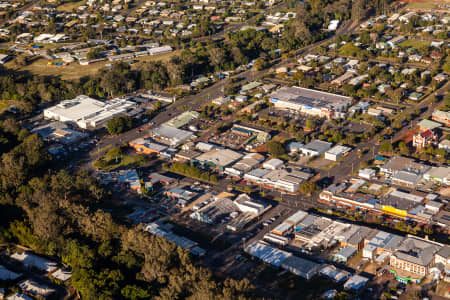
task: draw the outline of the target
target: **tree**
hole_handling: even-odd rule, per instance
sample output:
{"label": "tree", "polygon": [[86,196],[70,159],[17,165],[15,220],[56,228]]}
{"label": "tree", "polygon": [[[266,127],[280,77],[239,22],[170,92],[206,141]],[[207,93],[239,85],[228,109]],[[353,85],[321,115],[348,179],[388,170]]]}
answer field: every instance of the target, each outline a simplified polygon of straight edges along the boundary
{"label": "tree", "polygon": [[144,289],[135,285],[126,285],[121,291],[122,296],[123,296],[127,299],[135,300],[140,299],[148,298],[151,296],[150,295],[147,290]]}
{"label": "tree", "polygon": [[89,60],[100,58],[101,56],[101,49],[97,47],[96,48],[92,48],[86,55],[87,59],[91,59]]}
{"label": "tree", "polygon": [[127,116],[119,116],[112,119],[107,122],[107,130],[109,134],[114,135],[119,134],[128,130],[132,128],[132,121],[131,117]]}
{"label": "tree", "polygon": [[301,82],[304,78],[305,77],[303,72],[299,71],[298,71],[293,75],[293,79],[297,81],[297,82]]}
{"label": "tree", "polygon": [[391,135],[393,134],[393,129],[390,127],[388,127],[387,129],[386,127],[385,134],[390,136]]}
{"label": "tree", "polygon": [[173,56],[170,61],[166,66],[168,75],[170,79],[171,86],[175,86],[179,85],[183,83],[184,75],[185,70],[180,61],[179,57]]}
{"label": "tree", "polygon": [[365,16],[366,13],[365,8],[365,0],[354,0],[352,4],[352,8],[351,12],[352,18],[354,21],[358,21],[362,20]]}
{"label": "tree", "polygon": [[305,124],[306,128],[309,130],[313,130],[315,127],[316,126],[314,121],[310,119],[308,119]]}
{"label": "tree", "polygon": [[382,144],[379,149],[379,152],[384,153],[391,153],[393,150],[392,144],[391,144],[387,142],[386,142]]}
{"label": "tree", "polygon": [[215,47],[216,48],[212,48],[208,51],[209,59],[214,67],[215,65],[216,70],[220,70],[222,66],[225,62],[226,58],[226,54],[223,48],[219,48]]}
{"label": "tree", "polygon": [[316,183],[314,182],[309,181],[305,181],[300,184],[300,186],[299,191],[304,195],[311,195],[316,191],[318,190],[318,187]]}
{"label": "tree", "polygon": [[270,140],[266,145],[267,152],[276,157],[278,157],[286,153],[286,151],[284,147],[280,142],[275,140]]}
{"label": "tree", "polygon": [[262,58],[258,58],[254,63],[254,68],[256,68],[256,70],[262,70],[266,68],[268,64],[267,61]]}
{"label": "tree", "polygon": [[248,59],[243,53],[240,48],[237,47],[233,47],[231,50],[231,54],[235,63],[238,65],[243,65],[248,63]]}
{"label": "tree", "polygon": [[409,149],[404,141],[400,141],[402,142],[399,142],[398,147],[401,155],[408,156],[410,155],[410,153]]}
{"label": "tree", "polygon": [[158,101],[157,100],[153,106],[153,110],[157,112],[158,111],[162,108],[162,106],[161,102]]}
{"label": "tree", "polygon": [[401,100],[403,96],[403,90],[400,88],[398,88],[394,90],[390,90],[390,88],[387,92],[388,97],[389,97],[394,101],[397,103],[399,103]]}
{"label": "tree", "polygon": [[105,158],[108,161],[115,160],[121,157],[122,156],[122,152],[120,147],[113,147],[106,153]]}
{"label": "tree", "polygon": [[401,120],[397,118],[398,119],[396,119],[392,122],[391,126],[396,129],[400,129],[402,126],[402,122]]}
{"label": "tree", "polygon": [[296,136],[296,141],[303,143],[305,140],[305,135],[303,131],[299,130],[298,129]]}
{"label": "tree", "polygon": [[363,51],[363,50],[351,43],[348,43],[344,45],[339,49],[339,53],[344,56],[351,56],[356,57],[357,55]]}

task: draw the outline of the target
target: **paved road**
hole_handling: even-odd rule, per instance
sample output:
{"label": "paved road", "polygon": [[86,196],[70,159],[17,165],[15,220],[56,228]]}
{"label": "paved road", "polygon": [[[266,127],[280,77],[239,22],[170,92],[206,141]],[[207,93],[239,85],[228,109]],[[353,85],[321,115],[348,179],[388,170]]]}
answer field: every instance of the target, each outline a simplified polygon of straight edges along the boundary
{"label": "paved road", "polygon": [[[378,153],[380,145],[379,146],[374,137],[370,141],[361,143],[342,161],[335,167],[328,171],[322,171],[322,177],[327,176],[334,176],[337,182],[347,177],[352,175],[352,169],[356,170],[356,169],[361,162],[366,161],[372,158],[374,154]],[[414,124],[425,118],[429,117],[436,108],[442,102],[437,102],[431,105],[430,104],[430,100],[435,93],[433,93],[418,104],[410,107],[404,113],[412,113],[413,110],[419,109],[424,111],[420,115],[413,119],[411,123]],[[400,140],[411,130],[410,126],[406,126],[394,134],[392,141],[392,144]],[[441,93],[448,92],[450,88],[450,81],[435,92]],[[362,150],[364,148],[369,148],[368,152],[360,157],[358,155],[358,150]]]}
{"label": "paved road", "polygon": [[[214,83],[213,85],[202,90],[197,94],[183,98],[168,106],[154,118],[152,120],[154,127],[158,126],[183,112],[183,108],[186,107],[190,110],[196,110],[213,99],[223,95],[223,90],[226,86],[231,84],[231,79],[227,78]],[[91,151],[88,163],[81,167],[92,168],[90,162],[94,161],[103,156],[111,146],[119,145],[123,143],[127,143],[139,137],[144,137],[149,133],[144,130],[140,133],[136,128],[124,133],[120,136],[116,136],[103,139],[94,151]],[[320,45],[322,45],[341,35],[353,32],[359,25],[359,23],[348,22],[342,25],[335,35],[329,38],[307,46],[297,50],[296,53],[298,55],[302,54]],[[230,78],[241,78],[240,82],[233,84],[234,86],[241,85],[254,80],[257,80],[268,74],[271,70],[267,69],[262,71],[248,70],[233,76]],[[274,59],[272,69],[287,65],[295,62],[295,57],[286,60],[280,59]]]}

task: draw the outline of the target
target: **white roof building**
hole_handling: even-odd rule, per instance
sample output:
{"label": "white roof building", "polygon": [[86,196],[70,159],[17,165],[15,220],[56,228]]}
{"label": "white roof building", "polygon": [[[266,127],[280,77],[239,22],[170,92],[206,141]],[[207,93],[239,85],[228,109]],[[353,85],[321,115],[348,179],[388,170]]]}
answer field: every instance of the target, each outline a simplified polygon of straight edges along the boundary
{"label": "white roof building", "polygon": [[284,162],[283,161],[279,159],[273,158],[263,163],[262,167],[266,169],[274,170],[282,168],[284,166]]}
{"label": "white roof building", "polygon": [[331,143],[319,140],[314,140],[309,143],[305,145],[301,148],[300,149],[303,154],[311,156],[319,156],[326,151],[331,148],[332,144]]}
{"label": "white roof building", "polygon": [[433,167],[425,173],[423,178],[426,180],[431,181],[435,181],[435,182],[447,185],[450,183],[450,168],[448,167]]}
{"label": "white roof building", "polygon": [[84,129],[93,128],[98,128],[104,126],[106,122],[114,117],[125,113],[129,110],[135,108],[136,104],[133,102],[122,99],[113,99],[105,102],[94,99],[84,95],[81,95],[71,100],[65,100],[54,106],[44,110],[44,116],[45,118],[58,120],[64,122],[71,122],[75,123],[80,127]]}
{"label": "white roof building", "polygon": [[298,87],[283,87],[269,95],[270,102],[274,104],[275,108],[297,111],[301,113],[323,117],[331,118],[341,116],[347,107],[352,103],[352,99],[349,97],[329,93],[321,91]]}
{"label": "white roof building", "polygon": [[236,206],[238,207],[241,212],[247,212],[257,214],[261,213],[265,208],[266,206],[262,204],[252,200],[247,194],[241,194],[233,201]]}
{"label": "white roof building", "polygon": [[338,26],[340,21],[338,20],[333,20],[331,21],[330,22],[330,23],[328,27],[328,30],[333,31],[335,31],[336,30]]}
{"label": "white roof building", "polygon": [[351,151],[351,148],[349,147],[344,146],[340,145],[336,145],[336,146],[325,152],[325,159],[329,160],[336,161],[342,157],[344,155],[350,151]]}
{"label": "white roof building", "polygon": [[376,176],[376,170],[368,168],[364,169],[359,170],[358,175],[359,177],[370,180],[371,179]]}
{"label": "white roof building", "polygon": [[276,267],[280,267],[283,262],[289,257],[293,255],[288,252],[280,250],[276,248],[261,242],[256,242],[251,244],[245,248],[245,252],[262,260],[266,263],[270,264]]}
{"label": "white roof building", "polygon": [[312,278],[313,276],[317,274],[321,266],[321,265],[311,261],[298,257],[294,256],[290,256],[290,257],[283,261],[282,265],[281,265],[283,269],[285,269],[296,275],[306,279],[308,280]]}
{"label": "white roof building", "polygon": [[208,152],[204,153],[194,159],[202,163],[211,165],[212,167],[216,167],[222,169],[230,165],[243,157],[243,155],[239,153],[229,149],[215,149]]}
{"label": "white roof building", "polygon": [[57,279],[62,281],[66,281],[71,278],[72,275],[70,271],[66,271],[62,269],[58,269],[56,272],[52,273],[52,277],[53,277]]}
{"label": "white roof building", "polygon": [[360,275],[353,275],[344,285],[344,287],[345,289],[358,290],[366,285],[369,280],[369,279]]}
{"label": "white roof building", "polygon": [[22,294],[17,293],[13,295],[7,297],[6,300],[32,300],[34,299],[29,296]]}
{"label": "white roof building", "polygon": [[171,146],[176,147],[185,142],[189,140],[194,136],[192,132],[180,129],[166,125],[162,125],[155,128],[150,132],[153,138]]}
{"label": "white roof building", "polygon": [[28,279],[19,283],[19,287],[24,291],[26,292],[34,295],[46,297],[56,292],[56,290],[48,287],[48,286],[41,284],[40,284],[33,280]]}
{"label": "white roof building", "polygon": [[53,272],[57,269],[57,265],[56,263],[28,252],[25,252],[21,253],[15,253],[10,256],[11,258],[21,262],[26,267],[33,267],[43,271],[49,272]]}

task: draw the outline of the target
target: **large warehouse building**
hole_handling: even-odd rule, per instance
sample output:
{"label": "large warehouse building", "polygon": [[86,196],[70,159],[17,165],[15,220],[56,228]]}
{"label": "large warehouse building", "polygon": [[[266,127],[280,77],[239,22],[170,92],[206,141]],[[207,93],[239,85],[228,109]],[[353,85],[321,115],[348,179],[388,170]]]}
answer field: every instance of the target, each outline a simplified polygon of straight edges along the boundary
{"label": "large warehouse building", "polygon": [[54,106],[44,110],[44,117],[48,119],[53,119],[64,122],[72,122],[77,124],[81,128],[86,129],[90,128],[94,129],[99,128],[105,125],[107,121],[118,115],[124,114],[135,107],[137,105],[133,102],[122,99],[112,99],[108,101],[100,101],[84,95],[81,95],[71,100],[65,100]]}
{"label": "large warehouse building", "polygon": [[329,118],[341,117],[347,107],[351,105],[352,99],[348,97],[310,89],[298,87],[283,87],[278,90],[270,94],[270,102],[274,104],[275,108],[291,110],[310,115]]}

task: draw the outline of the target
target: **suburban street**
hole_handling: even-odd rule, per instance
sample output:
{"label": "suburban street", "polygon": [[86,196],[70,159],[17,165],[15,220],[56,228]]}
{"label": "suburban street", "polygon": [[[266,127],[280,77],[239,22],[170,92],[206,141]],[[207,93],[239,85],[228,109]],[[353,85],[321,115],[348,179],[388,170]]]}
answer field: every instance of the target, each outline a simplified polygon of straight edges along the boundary
{"label": "suburban street", "polygon": [[[184,112],[183,108],[186,107],[190,110],[195,110],[214,99],[223,95],[224,88],[229,85],[234,86],[242,85],[249,82],[260,79],[266,75],[274,69],[291,64],[295,59],[295,57],[284,60],[279,58],[272,61],[272,67],[264,70],[258,71],[251,69],[222,80],[221,80],[193,95],[182,98],[167,106],[155,117],[150,121],[153,123],[152,127],[156,127],[179,115]],[[103,156],[109,148],[111,146],[129,142],[139,137],[143,137],[149,134],[146,130],[139,132],[136,128],[124,133],[119,136],[115,136],[104,139],[97,146],[90,154],[88,161],[94,161]],[[299,49],[296,51],[297,55],[301,54],[326,43],[340,35],[352,33],[358,27],[360,23],[348,22],[341,26],[335,35],[326,39]],[[231,84],[231,78],[240,78],[239,83]],[[90,164],[85,166],[91,168]]]}
{"label": "suburban street", "polygon": [[[330,176],[335,178],[337,182],[351,175],[361,162],[366,161],[372,158],[374,154],[378,153],[380,145],[373,137],[369,142],[361,143],[335,167],[328,171],[321,171],[322,177]],[[442,93],[448,91],[450,87],[450,83],[447,83],[434,93],[416,105],[410,107],[404,112],[409,113],[416,109],[419,109],[424,111],[412,120],[410,124],[417,124],[417,122],[430,116],[437,106],[442,102],[438,101],[430,106],[431,97],[436,93]],[[402,139],[407,132],[411,130],[410,126],[406,126],[394,134],[392,138],[392,144]],[[370,150],[359,158],[358,152],[365,148]]]}

